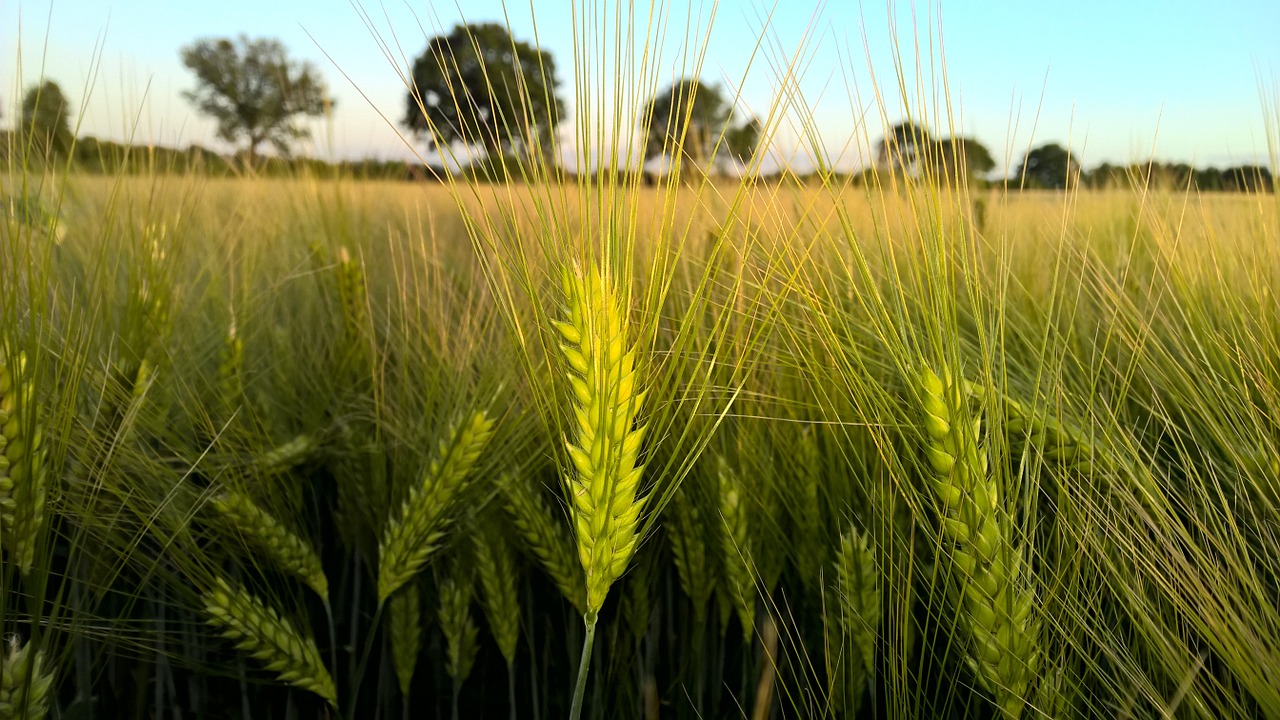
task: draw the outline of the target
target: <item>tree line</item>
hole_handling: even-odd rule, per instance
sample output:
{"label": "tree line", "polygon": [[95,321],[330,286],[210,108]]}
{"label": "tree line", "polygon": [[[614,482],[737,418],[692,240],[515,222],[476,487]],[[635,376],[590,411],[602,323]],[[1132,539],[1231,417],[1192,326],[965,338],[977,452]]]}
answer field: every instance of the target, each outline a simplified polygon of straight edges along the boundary
{"label": "tree line", "polygon": [[[315,160],[294,158],[291,150],[310,133],[298,120],[332,113],[335,104],[320,73],[312,64],[293,61],[279,40],[242,37],[202,39],[181,49],[181,61],[195,76],[196,86],[182,94],[197,110],[215,120],[217,137],[240,149],[230,158],[200,147],[139,153],[126,146],[88,138],[77,142],[70,126],[71,106],[58,84],[48,80],[28,89],[16,128],[0,149],[12,153],[15,139],[34,159],[71,159],[82,169],[108,171],[174,170],[232,174],[239,166],[260,170],[333,167]],[[480,180],[515,180],[531,168],[556,168],[556,131],[565,115],[555,60],[548,52],[514,38],[503,24],[481,23],[455,26],[451,32],[433,37],[413,63],[401,125],[422,144]],[[1151,162],[1120,166],[1103,163],[1086,172],[1068,148],[1051,142],[1027,150],[1009,177],[992,177],[996,164],[989,150],[974,137],[935,137],[923,124],[907,121],[891,126],[875,146],[874,165],[853,178],[859,182],[884,182],[888,176],[910,181],[1042,189],[1103,188],[1153,184],[1213,191],[1273,191],[1271,169],[1258,165],[1197,169],[1187,164]],[[763,128],[758,118],[740,109],[734,97],[698,78],[681,78],[654,95],[641,107],[636,121],[649,174],[679,173],[695,176],[744,171],[761,148]],[[404,175],[402,163],[344,163],[371,176]],[[261,154],[264,143],[277,151],[275,159]]]}

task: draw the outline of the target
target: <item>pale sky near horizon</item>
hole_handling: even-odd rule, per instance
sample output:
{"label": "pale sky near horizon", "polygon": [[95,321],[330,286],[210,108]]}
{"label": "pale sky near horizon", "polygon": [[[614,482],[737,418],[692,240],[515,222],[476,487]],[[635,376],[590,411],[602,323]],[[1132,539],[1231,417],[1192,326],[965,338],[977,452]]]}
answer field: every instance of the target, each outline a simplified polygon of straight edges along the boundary
{"label": "pale sky near horizon", "polygon": [[[774,142],[776,162],[809,165],[800,151],[801,122],[818,129],[825,154],[843,167],[855,167],[889,122],[905,117],[895,71],[895,27],[914,114],[920,112],[916,57],[923,68],[926,122],[936,133],[974,136],[990,148],[999,163],[1016,163],[1028,146],[1053,141],[1071,147],[1086,165],[1156,159],[1220,166],[1267,161],[1267,128],[1280,124],[1280,41],[1280,3],[1275,0],[1022,2],[1018,0],[943,0],[939,3],[831,2],[803,0],[720,2],[709,33],[705,26],[713,3],[668,2],[661,52],[652,72],[662,85],[680,73],[686,27],[707,39],[702,78],[740,91],[742,105],[763,116],[777,104],[785,66],[799,75],[800,103],[789,103]],[[11,127],[24,88],[42,76],[57,81],[82,117],[80,134],[175,146],[197,143],[228,151],[214,136],[213,123],[197,114],[179,94],[195,82],[179,60],[179,48],[200,38],[239,35],[278,37],[294,59],[310,61],[322,71],[338,104],[332,122],[310,121],[315,156],[342,158],[410,158],[399,130],[387,124],[403,117],[405,89],[394,64],[380,50],[379,39],[402,46],[401,66],[426,49],[427,38],[462,21],[503,21],[500,0],[432,4],[414,0],[379,5],[332,0],[225,0],[217,3],[146,0],[0,0],[0,127]],[[516,38],[532,41],[535,17],[539,41],[557,60],[563,95],[573,111],[574,7],[614,9],[616,0],[510,1],[506,13]],[[362,18],[362,9],[373,19],[372,32]],[[598,48],[586,47],[585,56],[598,57]],[[647,5],[637,20],[648,22]]]}

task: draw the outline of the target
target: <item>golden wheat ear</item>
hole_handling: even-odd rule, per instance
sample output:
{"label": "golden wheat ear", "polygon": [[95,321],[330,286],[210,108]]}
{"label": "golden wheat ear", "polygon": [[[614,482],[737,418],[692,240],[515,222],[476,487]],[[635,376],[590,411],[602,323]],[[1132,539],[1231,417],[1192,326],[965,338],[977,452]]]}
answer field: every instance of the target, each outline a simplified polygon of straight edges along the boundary
{"label": "golden wheat ear", "polygon": [[628,341],[628,324],[617,291],[606,277],[596,271],[565,274],[564,285],[568,319],[556,324],[572,394],[573,423],[565,445],[571,464],[567,479],[579,557],[585,574],[588,614],[594,616],[602,606],[610,588],[625,569],[636,548],[637,530],[646,499],[637,495],[644,466],[637,462],[646,430],[636,422],[643,399],[636,363],[636,351]]}

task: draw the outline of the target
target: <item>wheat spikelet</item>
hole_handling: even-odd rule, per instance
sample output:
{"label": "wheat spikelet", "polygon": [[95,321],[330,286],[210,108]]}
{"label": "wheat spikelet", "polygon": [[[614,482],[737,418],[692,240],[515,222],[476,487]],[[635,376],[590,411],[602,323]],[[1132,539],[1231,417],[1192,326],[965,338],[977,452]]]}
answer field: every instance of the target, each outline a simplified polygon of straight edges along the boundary
{"label": "wheat spikelet", "polygon": [[[1121,467],[1110,454],[1103,452],[1088,440],[1084,432],[1041,411],[1034,412],[1024,404],[1007,395],[1000,394],[1006,415],[1005,429],[1011,436],[1022,437],[1044,453],[1046,459],[1089,476],[1095,471],[1112,472]],[[964,386],[969,396],[981,401],[986,401],[990,394],[985,388],[976,383],[965,381]]]}
{"label": "wheat spikelet", "polygon": [[606,277],[593,270],[582,274],[566,274],[564,284],[569,320],[556,323],[572,389],[574,422],[565,446],[572,464],[566,478],[580,560],[585,574],[588,615],[595,617],[614,581],[622,574],[635,550],[637,528],[646,500],[638,495],[643,466],[637,462],[646,430],[636,422],[644,394],[639,388],[635,349],[629,345],[627,320],[617,292]]}
{"label": "wheat spikelet", "polygon": [[402,695],[407,698],[422,645],[422,623],[420,590],[416,583],[409,583],[391,596],[388,600],[387,605],[392,661]]}
{"label": "wheat spikelet", "polygon": [[510,546],[501,532],[492,526],[486,526],[473,534],[473,544],[475,565],[479,578],[482,592],[481,599],[491,632],[505,660],[510,664],[514,662],[519,633],[520,611],[516,588],[516,569]]}
{"label": "wheat spikelet", "polygon": [[502,485],[504,493],[505,507],[514,527],[524,542],[524,548],[532,553],[563,595],[580,612],[586,612],[586,592],[581,565],[575,557],[571,541],[565,532],[562,524],[556,522],[550,509],[525,483],[509,478]]}
{"label": "wheat spikelet", "polygon": [[0,720],[40,720],[46,716],[52,696],[53,674],[46,666],[43,653],[27,644],[23,646],[15,635],[10,637],[0,659]]}
{"label": "wheat spikelet", "polygon": [[1015,546],[1008,516],[1002,513],[998,484],[989,474],[988,459],[980,444],[980,421],[969,417],[962,388],[948,376],[944,379],[926,368],[919,375],[928,444],[925,451],[933,474],[931,484],[937,497],[945,535],[951,543],[951,557],[959,584],[957,595],[962,627],[968,630],[970,642],[969,664],[1007,718],[1020,718],[1027,700],[1029,686],[1039,667],[1038,626],[1032,615],[1034,599],[1021,547]]}
{"label": "wheat spikelet", "polygon": [[299,434],[292,439],[263,453],[256,458],[255,465],[264,472],[271,473],[284,472],[304,462],[315,452],[317,445],[315,438],[307,434]]}
{"label": "wheat spikelet", "polygon": [[449,576],[442,581],[439,588],[440,596],[439,619],[446,642],[447,649],[446,670],[457,686],[463,684],[469,675],[478,649],[478,629],[471,615],[470,608],[472,593],[472,578],[458,563]]}
{"label": "wheat spikelet", "polygon": [[234,588],[222,578],[218,578],[214,589],[204,594],[204,609],[210,623],[222,630],[223,636],[235,642],[237,647],[262,662],[284,682],[314,693],[336,707],[336,687],[321,659],[314,639],[299,633],[290,622],[280,617],[276,611],[242,588]]}
{"label": "wheat spikelet", "polygon": [[233,408],[243,393],[244,342],[238,335],[236,322],[233,318],[230,324],[221,349],[217,371],[217,386],[220,400]]}
{"label": "wheat spikelet", "polygon": [[798,461],[796,465],[796,475],[798,490],[794,507],[795,516],[792,524],[797,533],[796,546],[790,554],[796,559],[796,566],[803,581],[810,587],[819,587],[822,568],[827,562],[829,542],[821,535],[823,528],[821,494],[822,469],[820,449],[815,434],[811,428],[806,428],[797,443]]}
{"label": "wheat spikelet", "polygon": [[437,456],[430,464],[419,483],[411,489],[396,518],[387,525],[379,549],[378,593],[380,601],[384,601],[418,572],[437,547],[447,520],[446,513],[491,437],[494,425],[482,411],[476,411],[463,423],[458,424],[440,444]]}
{"label": "wheat spikelet", "polygon": [[244,494],[228,491],[212,500],[212,505],[222,515],[249,541],[269,556],[282,571],[295,575],[316,592],[324,601],[328,603],[328,584],[320,558],[307,541],[292,532],[273,516],[261,508]]}
{"label": "wheat spikelet", "polygon": [[34,566],[36,546],[42,536],[46,522],[47,480],[43,435],[35,401],[35,385],[26,375],[26,356],[20,353],[12,357],[4,346],[0,346],[0,543],[9,554],[9,558],[25,576]]}
{"label": "wheat spikelet", "polygon": [[835,564],[834,607],[839,617],[839,623],[843,640],[845,664],[841,676],[847,706],[855,712],[874,673],[875,645],[881,618],[881,610],[874,550],[865,533],[852,530],[842,534]]}
{"label": "wheat spikelet", "polygon": [[684,592],[693,601],[696,624],[700,625],[705,619],[708,604],[714,589],[714,576],[706,550],[705,527],[700,507],[687,480],[677,491],[669,506],[670,520],[665,526],[670,543],[679,581]]}
{"label": "wheat spikelet", "polygon": [[753,632],[756,606],[755,583],[750,565],[751,551],[748,516],[741,490],[741,482],[722,455],[716,454],[716,471],[721,528],[720,541],[722,566],[729,593],[740,621],[745,639],[749,639]]}

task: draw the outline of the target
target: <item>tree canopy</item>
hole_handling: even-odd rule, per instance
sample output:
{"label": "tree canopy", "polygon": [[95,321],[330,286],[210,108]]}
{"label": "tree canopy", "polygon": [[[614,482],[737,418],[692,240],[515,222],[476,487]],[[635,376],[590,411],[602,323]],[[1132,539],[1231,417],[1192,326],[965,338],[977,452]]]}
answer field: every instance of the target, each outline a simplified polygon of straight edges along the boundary
{"label": "tree canopy", "polygon": [[733,124],[733,106],[718,87],[706,84],[696,78],[683,78],[657,94],[640,110],[639,125],[644,136],[644,158],[649,159],[662,156],[673,158],[679,155],[683,162],[704,170],[714,164],[717,146],[736,162],[746,163],[754,153],[760,141],[762,130],[759,120],[752,116],[737,124]]}
{"label": "tree canopy", "polygon": [[29,88],[24,96],[19,132],[35,155],[47,158],[65,158],[72,146],[74,138],[70,126],[70,105],[56,82],[47,80]]}
{"label": "tree canopy", "polygon": [[502,24],[486,23],[455,26],[449,34],[432,37],[425,51],[415,60],[412,70],[413,86],[406,97],[406,112],[401,124],[424,141],[430,150],[456,143],[483,147],[491,159],[503,154],[549,154],[554,142],[554,132],[563,115],[563,102],[559,97],[554,58],[550,54],[524,42],[515,40]]}
{"label": "tree canopy", "polygon": [[921,159],[933,142],[932,136],[924,126],[910,121],[904,121],[893,125],[876,145],[876,164],[883,168],[902,171],[909,174],[915,174],[918,170]]}
{"label": "tree canopy", "polygon": [[995,168],[995,162],[989,150],[981,143],[975,139],[962,137],[948,137],[935,141],[933,145],[934,158],[937,165],[936,171],[940,181],[954,185],[987,174]]}
{"label": "tree canopy", "polygon": [[1020,166],[1019,177],[1022,183],[1029,187],[1052,189],[1063,189],[1076,186],[1080,177],[1080,165],[1067,149],[1056,143],[1046,143],[1027,152]]}
{"label": "tree canopy", "polygon": [[309,136],[309,131],[295,122],[297,115],[317,116],[330,109],[333,103],[327,95],[319,72],[308,63],[297,63],[289,59],[283,45],[275,39],[251,39],[241,34],[237,41],[226,38],[204,39],[181,49],[182,63],[195,74],[198,82],[197,88],[182,94],[200,110],[217,121],[217,136],[230,143],[245,142],[248,163],[256,164],[259,146],[267,141],[283,155],[288,155],[293,142]]}

